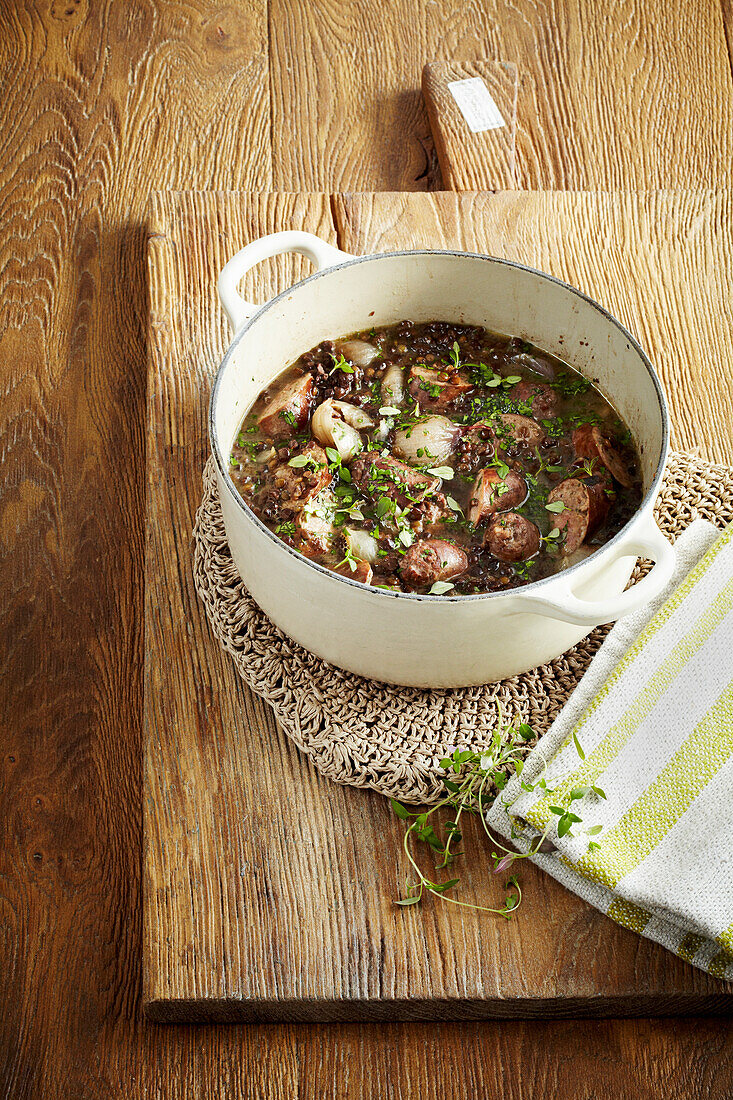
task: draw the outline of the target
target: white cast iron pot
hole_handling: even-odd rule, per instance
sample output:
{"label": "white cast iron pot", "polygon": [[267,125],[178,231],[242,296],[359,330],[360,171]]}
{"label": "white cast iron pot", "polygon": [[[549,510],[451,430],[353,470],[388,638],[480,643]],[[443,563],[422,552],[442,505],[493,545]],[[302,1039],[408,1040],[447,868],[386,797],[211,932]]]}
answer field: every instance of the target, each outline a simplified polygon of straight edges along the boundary
{"label": "white cast iron pot", "polygon": [[[265,613],[290,637],[334,665],[377,680],[422,687],[453,687],[478,684],[515,675],[562,654],[595,626],[622,617],[648,602],[667,582],[673,569],[674,553],[651,516],[668,451],[668,417],[665,397],[653,368],[636,340],[607,311],[572,287],[538,271],[487,256],[451,251],[413,251],[353,257],[304,232],[283,232],[258,239],[240,251],[220,273],[219,294],[236,334],[217,374],[211,399],[209,429],[224,520],[233,559],[248,589]],[[601,389],[628,424],[639,446],[645,495],[638,512],[615,537],[588,558],[561,573],[508,592],[453,597],[392,593],[344,578],[299,555],[270,532],[239,496],[229,475],[229,455],[242,418],[261,390],[300,354],[323,340],[404,320],[442,320],[478,325],[528,340],[599,381]],[[261,307],[243,301],[236,289],[245,272],[264,259],[290,250],[306,255],[318,271]],[[638,555],[657,562],[647,577],[631,589],[624,591]]]}

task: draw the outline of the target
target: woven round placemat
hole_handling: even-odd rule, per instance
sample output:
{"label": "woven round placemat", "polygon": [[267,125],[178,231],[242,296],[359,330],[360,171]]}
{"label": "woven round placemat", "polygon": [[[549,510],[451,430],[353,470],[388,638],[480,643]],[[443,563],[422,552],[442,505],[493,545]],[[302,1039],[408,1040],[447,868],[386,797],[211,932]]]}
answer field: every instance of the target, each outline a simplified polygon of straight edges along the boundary
{"label": "woven round placemat", "polygon": [[[428,802],[441,792],[438,761],[457,747],[478,749],[486,745],[498,719],[529,721],[538,737],[544,733],[570,695],[606,635],[608,627],[598,628],[560,658],[515,678],[479,687],[445,690],[409,689],[368,680],[333,667],[294,643],[266,618],[245,588],[231,560],[215,485],[212,460],[204,468],[204,491],[194,530],[194,571],[197,591],[204,603],[213,632],[248,686],[272,705],[280,725],[323,774],[336,782],[371,788],[409,802]],[[686,454],[672,453],[656,509],[659,526],[672,541],[698,515],[722,527],[733,519],[733,470]],[[643,574],[644,566],[637,566],[635,580]]]}

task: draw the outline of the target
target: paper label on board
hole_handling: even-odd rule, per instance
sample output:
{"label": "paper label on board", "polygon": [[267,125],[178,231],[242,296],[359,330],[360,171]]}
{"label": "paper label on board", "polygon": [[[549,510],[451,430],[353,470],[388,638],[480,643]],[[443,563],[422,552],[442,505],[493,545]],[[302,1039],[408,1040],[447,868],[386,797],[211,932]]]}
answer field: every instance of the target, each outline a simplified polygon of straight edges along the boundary
{"label": "paper label on board", "polygon": [[475,133],[503,127],[505,122],[496,104],[480,76],[456,81],[449,82],[447,86],[471,131]]}

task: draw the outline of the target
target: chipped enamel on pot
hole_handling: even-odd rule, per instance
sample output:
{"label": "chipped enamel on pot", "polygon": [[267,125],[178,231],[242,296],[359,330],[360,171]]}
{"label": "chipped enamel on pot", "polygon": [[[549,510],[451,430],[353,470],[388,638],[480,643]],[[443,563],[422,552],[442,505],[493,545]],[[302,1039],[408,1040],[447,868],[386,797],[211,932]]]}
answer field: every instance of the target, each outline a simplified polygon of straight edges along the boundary
{"label": "chipped enamel on pot", "polygon": [[[285,232],[258,239],[236,255],[221,273],[218,292],[236,333],[215,379],[210,406],[209,430],[224,521],[234,562],[247,588],[264,612],[290,637],[326,661],[363,676],[404,685],[443,688],[479,684],[516,675],[562,654],[596,626],[628,614],[651,600],[669,580],[674,562],[673,550],[654,523],[652,512],[668,452],[668,415],[665,397],[653,368],[635,339],[603,308],[573,288],[541,272],[488,256],[448,251],[416,251],[351,257],[307,233]],[[639,448],[645,496],[637,513],[616,536],[581,562],[556,575],[507,592],[451,597],[396,593],[365,586],[323,568],[285,545],[259,520],[237,492],[228,474],[230,450],[244,415],[263,388],[304,351],[324,340],[406,319],[419,322],[437,319],[480,326],[527,340],[593,378],[629,426]],[[243,301],[236,289],[245,272],[265,258],[291,250],[310,257],[318,271],[261,307]],[[656,563],[644,581],[624,592],[638,555]]]}

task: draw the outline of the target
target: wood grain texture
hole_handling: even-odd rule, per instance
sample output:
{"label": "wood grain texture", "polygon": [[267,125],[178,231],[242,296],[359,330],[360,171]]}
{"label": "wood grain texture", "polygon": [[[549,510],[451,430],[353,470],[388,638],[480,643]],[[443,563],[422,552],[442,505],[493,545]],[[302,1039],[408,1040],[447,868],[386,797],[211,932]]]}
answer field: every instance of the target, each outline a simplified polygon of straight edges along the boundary
{"label": "wood grain texture", "polygon": [[[614,195],[545,193],[216,196],[197,194],[156,196],[151,227],[151,307],[149,392],[145,831],[144,1004],[153,1019],[407,1019],[648,1013],[733,1008],[733,987],[724,986],[651,944],[616,926],[531,867],[523,875],[529,904],[508,924],[441,904],[405,911],[392,905],[406,870],[401,849],[403,828],[379,796],[337,787],[321,778],[254,709],[210,637],[191,584],[189,542],[206,448],[205,412],[210,379],[223,352],[220,312],[215,301],[215,275],[228,255],[254,235],[300,225],[355,253],[419,246],[456,247],[506,256],[551,271],[599,297],[636,330],[659,363],[673,395],[679,443],[714,427],[722,457],[733,457],[730,423],[732,334],[717,333],[733,284],[729,194],[686,192]],[[491,904],[501,886],[487,876],[480,838],[475,836],[461,874],[465,899]],[[258,300],[282,285],[261,268],[252,289]],[[679,255],[668,256],[669,241],[682,242]]]}
{"label": "wood grain texture", "polygon": [[733,0],[721,0],[721,10],[731,70],[733,74]]}
{"label": "wood grain texture", "polygon": [[452,245],[520,261],[565,279],[607,307],[641,340],[663,380],[670,404],[673,448],[692,450],[713,461],[733,463],[733,333],[729,304],[733,297],[730,191],[686,191],[613,194],[436,194],[427,209],[421,195],[390,195],[388,208],[382,196],[336,197],[335,204],[349,251],[387,251],[403,247],[443,247]]}
{"label": "wood grain texture", "polygon": [[[315,68],[310,39],[289,41],[285,24],[269,65],[265,0],[107,0],[103,5],[80,0],[0,0],[0,340],[2,371],[2,729],[0,744],[0,1096],[7,1100],[250,1098],[453,1097],[457,1094],[519,1098],[726,1100],[733,1089],[733,1053],[729,1021],[693,1020],[497,1023],[467,1025],[156,1027],[140,1019],[142,612],[145,420],[145,209],[151,189],[168,187],[233,188],[272,187],[269,100],[283,118],[273,124],[285,154],[276,185],[289,190],[312,185],[314,164],[332,186],[434,188],[439,178],[418,90],[420,67],[433,57],[510,56],[526,68],[530,93],[543,103],[555,58],[586,51],[590,38],[608,73],[620,71],[625,42],[603,40],[607,16],[588,7],[582,33],[566,41],[565,4],[505,8],[480,37],[466,30],[477,8],[454,4],[444,43],[439,32],[393,76],[388,41],[399,36],[403,53],[412,48],[399,5],[351,9]],[[695,184],[699,166],[729,126],[725,87],[720,80],[719,7],[712,1],[689,4],[691,28],[670,48],[657,28],[679,12],[659,3],[623,4],[639,53],[656,37],[655,87],[644,108],[653,118],[676,113],[681,163],[673,169]],[[348,113],[356,134],[368,134],[366,152],[351,153],[347,139],[301,153],[324,121],[313,116],[297,135],[291,125],[307,99]],[[348,65],[368,27],[373,53],[366,81],[334,89],[331,67]],[[654,153],[639,148],[640,121],[629,111],[613,133],[630,135],[617,171],[638,151],[637,181]],[[500,50],[499,32],[511,16],[519,48],[512,55]],[[592,113],[581,136],[607,111],[581,101],[573,110]],[[654,183],[669,165],[669,139],[663,139]],[[534,157],[544,158],[545,137],[524,137]],[[698,118],[709,119],[709,133],[701,138]],[[311,88],[292,88],[305,72]]]}
{"label": "wood grain texture", "polygon": [[0,357],[2,368],[1,626],[0,743],[0,1093],[10,1097],[101,1095],[108,1071],[94,1051],[139,1005],[143,540],[146,303],[144,214],[150,186],[175,186],[185,179],[202,187],[253,187],[270,182],[269,108],[265,12],[255,1],[226,9],[202,0],[97,5],[73,0],[19,4],[0,3]]}
{"label": "wood grain texture", "polygon": [[[425,66],[422,75],[422,90],[440,168],[443,188],[458,191],[513,189],[517,187],[516,160],[516,124],[518,77],[517,66],[509,62],[475,61],[433,63]],[[504,121],[500,127],[473,132],[449,88],[451,82],[480,79],[494,102]]]}
{"label": "wood grain texture", "polygon": [[274,187],[340,190],[435,189],[441,185],[434,166],[426,111],[420,100],[420,76],[425,63],[500,59],[516,63],[520,78],[517,106],[516,186],[528,189],[656,188],[724,186],[730,182],[733,147],[733,85],[720,6],[711,0],[623,0],[609,5],[590,0],[469,0],[459,5],[450,0],[394,0],[387,13],[382,0],[271,0]]}

